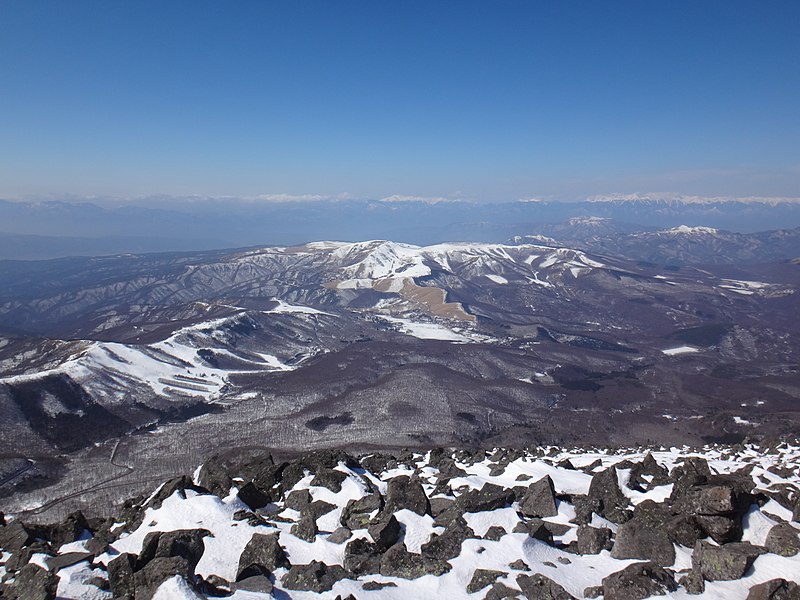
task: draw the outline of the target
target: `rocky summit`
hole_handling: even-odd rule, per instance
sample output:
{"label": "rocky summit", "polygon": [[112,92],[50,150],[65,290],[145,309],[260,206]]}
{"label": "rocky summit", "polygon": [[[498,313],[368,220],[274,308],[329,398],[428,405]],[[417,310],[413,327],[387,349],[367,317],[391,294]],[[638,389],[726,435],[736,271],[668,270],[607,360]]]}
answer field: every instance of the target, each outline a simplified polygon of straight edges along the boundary
{"label": "rocky summit", "polygon": [[104,518],[75,512],[59,523],[43,525],[4,515],[0,529],[0,595],[4,600],[101,599],[152,600],[230,598],[241,600],[300,598],[488,598],[637,600],[654,596],[746,599],[800,599],[800,447],[785,442],[765,448],[747,444],[730,447],[571,450],[554,447],[482,450],[444,450],[353,456],[338,450],[317,451],[285,463],[266,455],[212,458],[192,474],[164,482],[148,496],[131,499]]}

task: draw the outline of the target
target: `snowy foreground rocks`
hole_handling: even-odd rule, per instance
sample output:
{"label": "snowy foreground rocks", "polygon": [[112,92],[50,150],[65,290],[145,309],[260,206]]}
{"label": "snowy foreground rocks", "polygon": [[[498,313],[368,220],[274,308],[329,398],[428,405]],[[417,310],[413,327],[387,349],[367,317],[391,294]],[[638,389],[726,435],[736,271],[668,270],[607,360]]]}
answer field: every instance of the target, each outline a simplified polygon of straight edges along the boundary
{"label": "snowy foreground rocks", "polygon": [[752,447],[655,450],[571,451],[556,449],[472,451],[434,450],[426,453],[374,454],[356,458],[340,451],[318,451],[288,463],[275,463],[269,455],[243,460],[211,459],[194,474],[167,481],[148,498],[128,500],[112,519],[90,519],[77,512],[58,525],[31,525],[6,516],[0,527],[0,598],[31,600],[59,598],[150,600],[222,598],[253,600],[272,598],[487,598],[636,600],[653,596],[778,600],[800,599],[800,448],[785,443],[768,448]]}

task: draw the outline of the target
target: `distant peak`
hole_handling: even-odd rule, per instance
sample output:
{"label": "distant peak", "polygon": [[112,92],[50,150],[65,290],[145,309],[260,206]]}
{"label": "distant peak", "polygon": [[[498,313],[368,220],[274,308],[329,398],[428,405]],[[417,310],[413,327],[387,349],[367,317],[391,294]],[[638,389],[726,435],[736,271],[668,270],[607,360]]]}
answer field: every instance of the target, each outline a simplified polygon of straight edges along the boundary
{"label": "distant peak", "polygon": [[594,225],[596,226],[611,221],[611,219],[603,217],[591,216],[580,216],[568,219],[568,224],[572,226],[581,225]]}
{"label": "distant peak", "polygon": [[665,231],[666,233],[673,234],[709,234],[713,235],[718,233],[718,230],[714,228],[703,226],[693,226],[681,225]]}

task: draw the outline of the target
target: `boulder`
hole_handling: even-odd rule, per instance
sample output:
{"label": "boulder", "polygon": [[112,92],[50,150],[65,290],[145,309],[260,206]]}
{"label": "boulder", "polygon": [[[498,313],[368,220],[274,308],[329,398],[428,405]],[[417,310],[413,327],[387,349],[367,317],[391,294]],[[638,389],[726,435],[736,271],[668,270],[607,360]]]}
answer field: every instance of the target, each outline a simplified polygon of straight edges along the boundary
{"label": "boulder", "polygon": [[519,599],[521,592],[515,589],[500,583],[494,583],[484,597],[484,600],[515,600]]}
{"label": "boulder", "polygon": [[547,476],[529,485],[523,497],[519,503],[519,512],[528,517],[548,517],[558,515],[558,510],[556,505],[555,490],[552,479],[548,476]]}
{"label": "boulder", "polygon": [[741,515],[717,515],[713,516],[699,515],[695,517],[695,521],[703,532],[719,544],[725,544],[737,541],[741,539],[743,532]]}
{"label": "boulder", "polygon": [[384,505],[383,499],[379,493],[375,492],[356,500],[350,500],[347,504],[342,512],[340,519],[340,523],[352,530],[367,528],[372,518],[373,513],[381,510]]}
{"label": "boulder", "polygon": [[800,585],[795,582],[782,579],[773,579],[766,582],[751,587],[746,600],[800,600]]}
{"label": "boulder", "polygon": [[86,552],[72,552],[68,553],[60,554],[47,560],[48,571],[57,572],[61,569],[86,561],[90,561],[94,558],[93,554]]}
{"label": "boulder", "polygon": [[263,491],[251,481],[246,483],[239,488],[238,494],[238,498],[253,510],[256,510],[264,507],[272,501],[272,495]]}
{"label": "boulder", "polygon": [[530,600],[577,600],[561,586],[545,576],[537,573],[532,575],[521,574],[517,576],[516,581],[526,598]]}
{"label": "boulder", "polygon": [[11,600],[55,600],[59,579],[57,575],[33,564],[26,564],[16,574],[13,583],[6,585],[1,598]]}
{"label": "boulder", "polygon": [[209,494],[207,489],[194,484],[191,478],[184,475],[166,481],[161,487],[149,500],[145,505],[146,508],[159,509],[164,500],[176,493],[185,500],[187,490],[191,490],[199,494]]}
{"label": "boulder", "polygon": [[699,541],[695,547],[692,557],[692,567],[707,581],[718,581],[737,580],[744,576],[758,556],[766,552],[761,548],[745,542],[733,543],[716,546],[704,541]]}
{"label": "boulder", "polygon": [[460,555],[464,539],[476,537],[474,533],[462,518],[451,522],[442,533],[432,535],[429,541],[421,546],[422,554],[429,559],[441,561],[447,561]]}
{"label": "boulder", "polygon": [[292,590],[320,593],[330,590],[336,582],[347,577],[347,573],[344,568],[338,565],[329,566],[322,562],[317,561],[313,561],[306,565],[296,565],[292,566],[282,579],[282,585],[286,588]]}
{"label": "boulder", "polygon": [[772,528],[767,535],[765,543],[765,547],[768,551],[781,556],[788,557],[797,555],[800,550],[800,536],[797,529],[788,523],[780,523]]}
{"label": "boulder", "polygon": [[109,584],[111,590],[114,598],[126,598],[130,600],[134,598],[135,583],[134,582],[134,574],[136,563],[136,556],[128,553],[123,553],[116,557],[108,563],[107,568]]}
{"label": "boulder", "polygon": [[75,511],[67,516],[62,522],[41,528],[41,536],[49,540],[56,549],[65,544],[74,542],[82,538],[85,533],[91,533],[91,528],[87,520],[81,511]]}
{"label": "boulder", "polygon": [[300,512],[306,509],[312,502],[312,497],[308,489],[304,489],[300,490],[294,490],[288,493],[285,498],[284,503],[285,508],[288,508]]}
{"label": "boulder", "polygon": [[36,538],[33,531],[18,521],[14,521],[9,524],[0,528],[0,548],[8,552],[15,552],[28,545],[34,542]]}
{"label": "boulder", "polygon": [[590,555],[598,554],[603,550],[610,550],[612,546],[611,539],[611,530],[607,528],[597,528],[587,525],[581,525],[577,531],[577,550],[579,554]]}
{"label": "boulder", "polygon": [[[307,471],[317,475],[324,470],[334,470],[341,462],[351,468],[360,466],[349,454],[341,450],[332,450],[328,449],[311,452],[283,467],[280,474],[280,478],[283,489],[287,491],[293,488],[305,476]],[[339,487],[342,480],[340,475],[324,475],[317,483],[312,484],[326,487],[330,484],[336,486],[332,481],[339,480]],[[340,487],[331,491],[340,491]],[[346,478],[344,473],[337,471],[342,474]]]}
{"label": "boulder", "polygon": [[185,559],[189,566],[189,570],[193,573],[196,566],[203,554],[205,548],[203,538],[212,534],[208,530],[202,529],[193,529],[191,530],[179,530],[164,532],[159,536],[157,547],[155,553],[155,558],[181,557]]}
{"label": "boulder", "polygon": [[385,513],[369,525],[368,532],[378,548],[383,551],[394,545],[398,541],[401,531],[401,526],[393,514],[387,514]]}
{"label": "boulder", "polygon": [[463,512],[479,512],[490,511],[510,505],[515,500],[513,491],[491,483],[485,483],[483,487],[479,490],[470,490],[462,494],[457,498],[456,503]]}
{"label": "boulder", "polygon": [[270,579],[265,575],[252,575],[238,580],[232,587],[237,591],[241,591],[265,594],[272,594],[274,587]]}
{"label": "boulder", "polygon": [[380,562],[380,575],[410,579],[415,579],[428,574],[439,576],[449,571],[450,567],[447,562],[430,556],[409,553],[402,544],[396,544],[384,553]]}
{"label": "boulder", "polygon": [[539,540],[549,545],[553,545],[553,535],[548,526],[549,524],[540,519],[536,518],[528,521],[522,521],[517,524],[512,532],[517,533],[527,533],[531,538]]}
{"label": "boulder", "polygon": [[594,513],[600,514],[602,505],[599,499],[586,496],[579,495],[573,497],[573,504],[576,514],[574,522],[580,525],[585,525],[591,523]]}
{"label": "boulder", "polygon": [[229,474],[231,467],[221,456],[214,456],[204,463],[200,468],[198,476],[198,481],[199,485],[207,489],[212,493],[223,498],[227,496],[233,484],[232,480]]}
{"label": "boulder", "polygon": [[274,572],[277,568],[288,568],[290,564],[284,549],[280,546],[278,534],[268,534],[254,533],[242,552],[239,558],[236,581],[242,578],[261,571],[261,574]]}
{"label": "boulder", "polygon": [[347,474],[338,470],[328,468],[324,468],[318,470],[309,485],[324,487],[336,493],[341,491],[343,482],[348,478]]}
{"label": "boulder", "polygon": [[501,539],[507,533],[505,529],[500,526],[496,525],[489,527],[483,537],[483,539],[491,541],[497,541]]}
{"label": "boulder", "polygon": [[381,558],[381,552],[377,545],[362,538],[358,538],[349,542],[345,548],[344,554],[343,565],[346,570],[356,576],[367,574],[372,574],[380,572]]}
{"label": "boulder", "polygon": [[333,531],[327,538],[328,542],[336,544],[342,544],[352,537],[352,532],[346,527],[342,526]]}
{"label": "boulder", "polygon": [[604,600],[641,600],[656,595],[664,595],[669,592],[677,591],[677,585],[671,572],[651,562],[633,563],[622,570],[609,575],[602,580]]}
{"label": "boulder", "polygon": [[626,510],[630,503],[628,499],[622,492],[619,486],[616,468],[612,466],[593,475],[587,497],[599,502],[599,511],[594,511],[615,523],[624,523],[630,516]]}
{"label": "boulder", "polygon": [[685,588],[687,593],[691,595],[697,595],[702,594],[705,590],[705,581],[700,573],[692,569],[685,575],[679,579],[678,583]]}
{"label": "boulder", "polygon": [[298,522],[293,525],[290,530],[291,534],[298,538],[308,542],[313,542],[319,532],[315,517],[311,512],[307,510],[301,513]]}
{"label": "boulder", "polygon": [[421,483],[418,479],[413,479],[407,476],[401,476],[392,478],[388,481],[385,511],[393,513],[399,510],[406,509],[421,515],[430,514],[431,510],[431,506]]}
{"label": "boulder", "polygon": [[474,593],[483,589],[495,583],[498,578],[507,575],[507,573],[502,571],[483,569],[476,569],[466,589],[468,593]]}
{"label": "boulder", "polygon": [[663,567],[672,565],[675,561],[675,550],[673,544],[664,530],[643,518],[635,518],[619,526],[611,553],[612,557],[618,559],[640,559],[652,562]]}
{"label": "boulder", "polygon": [[179,556],[155,558],[147,563],[143,568],[134,574],[135,600],[150,600],[161,585],[178,574],[191,584],[194,573],[186,559]]}

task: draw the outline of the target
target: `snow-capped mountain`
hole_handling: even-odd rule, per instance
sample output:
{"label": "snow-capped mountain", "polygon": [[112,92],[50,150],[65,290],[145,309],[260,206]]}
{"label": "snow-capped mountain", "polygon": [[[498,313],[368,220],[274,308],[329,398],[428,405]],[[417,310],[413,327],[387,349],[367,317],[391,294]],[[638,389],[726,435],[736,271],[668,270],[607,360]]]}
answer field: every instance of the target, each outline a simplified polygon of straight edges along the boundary
{"label": "snow-capped mountain", "polygon": [[623,257],[632,260],[674,265],[752,264],[786,260],[800,255],[800,228],[768,231],[753,233],[738,233],[700,225],[690,226],[685,224],[665,229],[649,229],[595,217],[571,219],[561,224],[533,227],[531,236],[517,236],[513,241],[523,243],[537,235],[545,235],[554,238],[558,244],[575,247],[598,254]]}
{"label": "snow-capped mountain", "polygon": [[[0,450],[11,458],[0,460],[0,493],[16,489],[14,504],[22,507],[44,494],[51,498],[44,511],[60,511],[80,500],[140,491],[147,478],[163,477],[201,461],[215,446],[267,446],[285,451],[342,445],[395,447],[462,444],[693,442],[776,436],[800,423],[793,391],[800,348],[798,274],[795,264],[726,268],[661,267],[567,246],[542,243],[448,243],[423,246],[375,240],[172,255],[168,254],[0,263]],[[719,237],[719,232],[678,229],[651,233],[660,238]],[[572,226],[606,227],[605,221],[580,220]]]}

